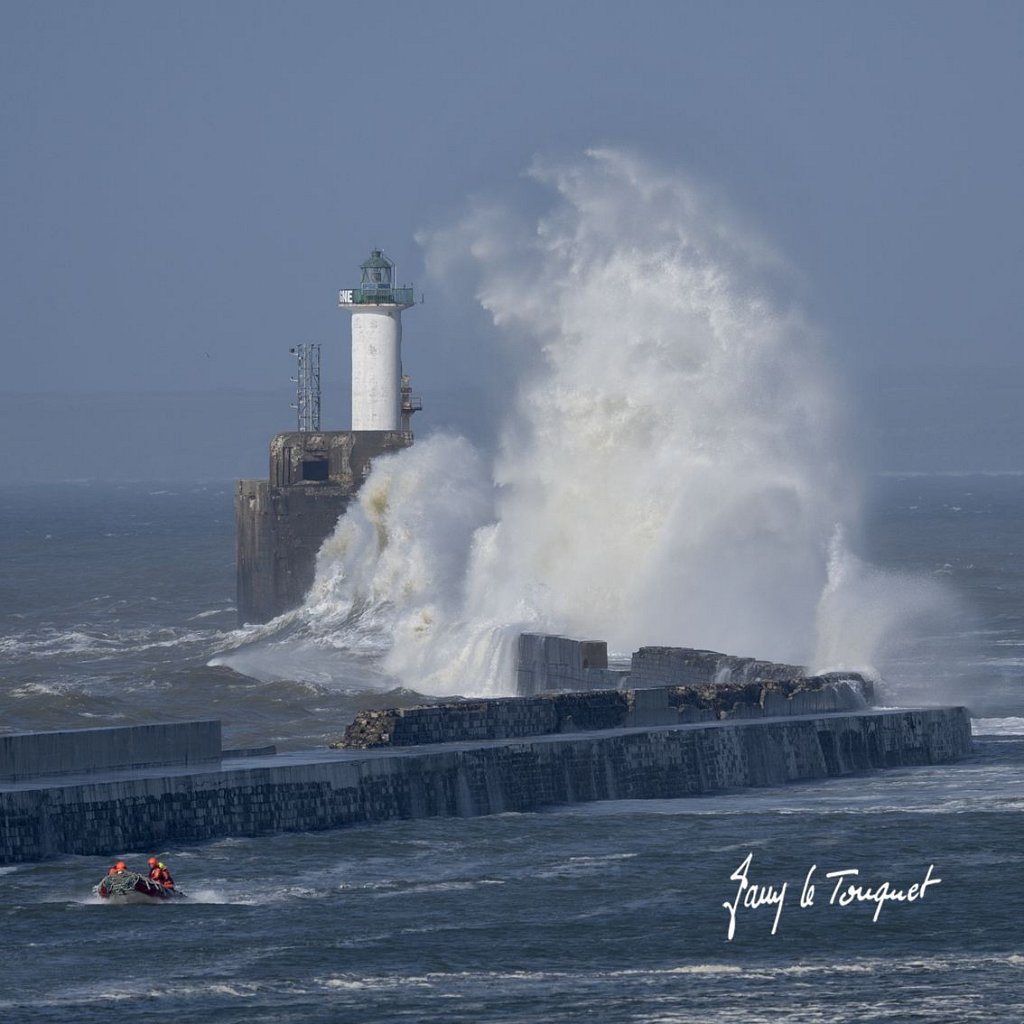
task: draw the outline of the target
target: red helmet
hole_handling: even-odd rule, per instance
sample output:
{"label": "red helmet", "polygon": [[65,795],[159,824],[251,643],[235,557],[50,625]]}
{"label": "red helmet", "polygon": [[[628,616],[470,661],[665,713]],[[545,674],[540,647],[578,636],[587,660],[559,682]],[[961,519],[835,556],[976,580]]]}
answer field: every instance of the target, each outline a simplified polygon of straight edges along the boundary
{"label": "red helmet", "polygon": [[158,860],[154,857],[150,857],[147,862],[151,867],[158,865]]}
{"label": "red helmet", "polygon": [[115,865],[115,870],[121,871],[122,870],[126,870],[127,865],[122,861],[118,861]]}

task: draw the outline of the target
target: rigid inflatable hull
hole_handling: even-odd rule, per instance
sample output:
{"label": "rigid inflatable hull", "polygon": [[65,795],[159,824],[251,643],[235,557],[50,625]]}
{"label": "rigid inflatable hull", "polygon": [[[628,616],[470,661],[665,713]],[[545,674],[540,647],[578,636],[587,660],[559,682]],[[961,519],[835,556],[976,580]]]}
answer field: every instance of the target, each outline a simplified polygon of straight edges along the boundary
{"label": "rigid inflatable hull", "polygon": [[160,903],[173,899],[180,894],[168,889],[144,876],[129,871],[120,876],[109,876],[100,881],[94,889],[95,893],[104,901],[111,904],[146,903]]}

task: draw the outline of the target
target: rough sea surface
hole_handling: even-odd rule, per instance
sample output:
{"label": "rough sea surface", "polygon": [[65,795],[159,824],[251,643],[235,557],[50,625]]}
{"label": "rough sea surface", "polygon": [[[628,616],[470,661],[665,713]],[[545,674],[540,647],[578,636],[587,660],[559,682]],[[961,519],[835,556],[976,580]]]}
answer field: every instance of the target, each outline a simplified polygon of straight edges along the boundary
{"label": "rough sea surface", "polygon": [[[475,819],[441,819],[110,853],[140,867],[151,852],[167,861],[188,898],[172,905],[111,907],[90,894],[109,861],[80,857],[0,869],[0,1021],[199,1021],[706,1022],[1002,1022],[1024,1020],[1024,558],[1020,532],[1024,476],[963,475],[880,478],[859,553],[867,562],[898,573],[942,582],[953,599],[946,613],[889,642],[879,661],[891,703],[964,703],[974,712],[975,756],[957,765],[876,773],[824,782],[674,801],[610,802]],[[315,747],[338,734],[358,708],[420,699],[381,670],[373,654],[319,645],[331,671],[260,681],[208,661],[235,645],[232,486],[82,484],[0,489],[0,730],[14,731],[219,717],[229,746]],[[728,939],[738,868],[750,854],[749,882],[785,892],[783,905],[738,906]],[[847,885],[905,891],[932,868],[932,883],[912,902],[863,900],[838,905]]]}

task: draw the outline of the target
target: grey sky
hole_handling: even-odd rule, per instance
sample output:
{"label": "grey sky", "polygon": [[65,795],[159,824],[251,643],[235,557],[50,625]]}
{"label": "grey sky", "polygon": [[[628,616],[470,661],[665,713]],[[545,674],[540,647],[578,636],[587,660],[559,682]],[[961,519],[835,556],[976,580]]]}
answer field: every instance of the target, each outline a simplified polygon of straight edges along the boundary
{"label": "grey sky", "polygon": [[[985,411],[1002,402],[1011,421],[994,468],[1024,467],[1020,451],[1021,305],[1024,151],[1019,102],[1024,89],[1024,5],[1017,3],[567,2],[473,3],[32,3],[7,1],[0,6],[2,382],[3,473],[99,476],[112,470],[89,460],[84,440],[119,427],[135,428],[134,460],[153,449],[152,475],[228,476],[261,471],[270,433],[290,427],[288,347],[303,340],[325,343],[325,425],[344,428],[348,318],[335,308],[337,288],[357,282],[358,264],[373,245],[397,259],[399,277],[428,292],[426,304],[406,314],[405,360],[428,404],[420,427],[448,422],[486,434],[486,403],[474,386],[493,387],[494,370],[472,336],[486,321],[479,312],[427,284],[415,232],[451,220],[472,194],[513,188],[535,154],[558,156],[603,142],[634,149],[716,186],[803,273],[801,300],[830,333],[838,361],[875,435],[919,428],[928,417],[965,447],[958,461],[985,461]],[[25,444],[65,433],[78,475],[55,454],[44,472]],[[180,403],[171,392],[234,392]],[[221,428],[215,452],[199,443],[201,432]],[[892,381],[912,391],[910,402],[893,399]],[[965,432],[949,421],[960,397]]]}

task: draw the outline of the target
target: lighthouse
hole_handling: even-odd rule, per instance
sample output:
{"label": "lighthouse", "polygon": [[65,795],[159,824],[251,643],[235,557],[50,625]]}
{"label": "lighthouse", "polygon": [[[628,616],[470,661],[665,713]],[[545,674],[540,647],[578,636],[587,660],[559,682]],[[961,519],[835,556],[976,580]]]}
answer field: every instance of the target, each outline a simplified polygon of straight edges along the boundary
{"label": "lighthouse", "polygon": [[361,280],[358,288],[342,289],[339,293],[339,307],[352,311],[351,350],[352,382],[352,431],[407,431],[408,416],[414,409],[405,407],[410,390],[407,379],[403,379],[401,351],[402,333],[401,313],[414,304],[413,288],[394,286],[394,263],[378,249],[374,249],[367,260],[360,265]]}
{"label": "lighthouse", "polygon": [[265,622],[301,604],[314,581],[317,553],[370,473],[375,458],[408,448],[413,442],[411,415],[422,408],[421,399],[412,395],[410,378],[402,372],[402,312],[414,304],[413,288],[394,286],[394,263],[376,248],[362,265],[360,286],[339,291],[339,306],[352,312],[352,425],[350,431],[320,429],[319,345],[307,344],[291,349],[299,358],[297,401],[298,429],[275,434],[269,446],[269,480],[238,480],[235,497],[238,623]]}

